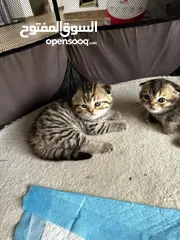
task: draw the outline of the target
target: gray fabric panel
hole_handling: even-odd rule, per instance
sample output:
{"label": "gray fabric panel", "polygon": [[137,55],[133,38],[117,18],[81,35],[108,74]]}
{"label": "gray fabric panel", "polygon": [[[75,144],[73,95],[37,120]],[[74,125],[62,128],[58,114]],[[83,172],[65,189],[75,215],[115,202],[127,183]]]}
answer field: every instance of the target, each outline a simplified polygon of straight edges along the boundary
{"label": "gray fabric panel", "polygon": [[90,39],[90,42],[97,42],[97,45],[92,45],[88,46],[82,45],[69,45],[69,55],[72,63],[77,70],[85,77],[90,80],[102,81],[108,83],[117,83],[134,79],[152,76],[163,75],[169,74],[180,66],[180,20],[176,21],[146,26],[122,29],[101,31],[97,33],[81,33],[76,36],[77,39]]}
{"label": "gray fabric panel", "polygon": [[42,44],[27,50],[13,54],[0,58],[0,126],[8,123],[15,120],[20,117],[27,113],[38,106],[47,102],[55,93],[60,87],[65,75],[67,64],[67,56],[66,51],[64,46],[56,46],[52,47],[45,44]]}

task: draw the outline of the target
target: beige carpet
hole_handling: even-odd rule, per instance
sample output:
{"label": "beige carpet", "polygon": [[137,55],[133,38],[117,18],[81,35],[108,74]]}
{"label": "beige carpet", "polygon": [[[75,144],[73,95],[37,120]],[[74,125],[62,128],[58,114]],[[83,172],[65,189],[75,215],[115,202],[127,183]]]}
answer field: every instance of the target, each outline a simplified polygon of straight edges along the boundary
{"label": "beige carpet", "polygon": [[[32,154],[26,142],[28,127],[31,123],[37,112],[28,115],[20,119],[4,129],[0,133],[0,160],[9,160],[6,162],[0,162],[0,239],[5,240],[12,239],[15,227],[21,217],[22,211],[22,198],[26,193],[31,184],[68,191],[72,191],[123,200],[170,208],[180,208],[180,149],[173,141],[177,139],[177,135],[170,137],[162,133],[160,127],[152,125],[149,126],[142,122],[139,112],[139,83],[145,79],[120,84],[112,86],[115,99],[115,105],[121,112],[125,121],[128,123],[128,129],[121,133],[113,133],[105,136],[97,137],[112,142],[115,146],[114,152],[104,155],[96,155],[91,160],[75,162],[48,162],[40,160]],[[180,83],[180,78],[172,77],[175,82]]]}

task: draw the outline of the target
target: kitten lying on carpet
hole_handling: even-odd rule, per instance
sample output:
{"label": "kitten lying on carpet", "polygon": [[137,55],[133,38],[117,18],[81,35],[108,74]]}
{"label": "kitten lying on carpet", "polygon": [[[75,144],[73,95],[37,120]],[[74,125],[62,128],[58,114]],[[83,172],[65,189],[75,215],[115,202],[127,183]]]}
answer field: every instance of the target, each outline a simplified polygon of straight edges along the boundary
{"label": "kitten lying on carpet", "polygon": [[111,110],[113,99],[111,95],[111,88],[109,85],[92,83],[87,83],[77,90],[72,99],[55,101],[45,108],[37,117],[31,127],[28,141],[34,153],[40,158],[48,160],[78,160],[89,159],[94,153],[106,153],[113,150],[112,144],[105,142],[97,142],[95,138],[92,141],[88,140],[86,135],[98,135],[113,132],[119,132],[126,129],[126,124],[119,121],[121,113]]}
{"label": "kitten lying on carpet", "polygon": [[144,106],[147,111],[145,115],[145,119],[147,123],[155,121],[159,122],[163,125],[162,126],[164,133],[169,134],[173,134],[180,125],[180,86],[176,85],[176,84],[165,79],[158,79],[154,80],[151,80],[147,82],[139,84],[142,88],[140,92],[140,97],[142,105]]}

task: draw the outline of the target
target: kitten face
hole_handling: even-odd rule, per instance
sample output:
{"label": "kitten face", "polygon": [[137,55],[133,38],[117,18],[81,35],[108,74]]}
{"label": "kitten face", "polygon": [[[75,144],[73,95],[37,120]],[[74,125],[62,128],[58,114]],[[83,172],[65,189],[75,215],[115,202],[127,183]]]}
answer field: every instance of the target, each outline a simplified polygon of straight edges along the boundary
{"label": "kitten face", "polygon": [[111,107],[112,101],[113,100],[111,94],[111,88],[109,85],[101,84],[93,84],[92,86],[88,86],[83,89],[78,89],[72,99],[72,103],[74,107],[76,114],[83,119],[88,120],[93,120],[97,119],[106,115],[108,111]]}
{"label": "kitten face", "polygon": [[140,85],[142,88],[140,95],[141,102],[143,105],[149,112],[154,113],[162,113],[167,111],[171,109],[176,101],[179,99],[179,92],[176,91],[174,87],[175,86],[172,86],[170,82],[163,79],[155,79],[157,80],[153,80],[140,84]]}

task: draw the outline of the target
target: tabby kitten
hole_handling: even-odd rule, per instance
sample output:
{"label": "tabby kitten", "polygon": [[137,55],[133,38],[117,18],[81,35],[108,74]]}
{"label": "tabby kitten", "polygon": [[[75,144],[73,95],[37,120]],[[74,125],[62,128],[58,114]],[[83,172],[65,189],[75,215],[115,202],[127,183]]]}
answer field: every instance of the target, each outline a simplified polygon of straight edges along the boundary
{"label": "tabby kitten", "polygon": [[156,121],[161,123],[162,125],[163,130],[165,134],[171,134],[175,132],[176,130],[180,125],[180,86],[179,86],[172,82],[168,80],[164,79],[154,79],[156,80],[151,80],[147,82],[139,84],[142,88],[140,92],[140,97],[142,105],[144,106],[147,111],[145,115],[145,119],[147,123],[151,122]]}
{"label": "tabby kitten", "polygon": [[92,154],[109,152],[113,150],[112,144],[105,142],[97,142],[96,139],[92,140],[87,140],[87,135],[98,135],[113,132],[119,132],[126,129],[126,124],[118,121],[120,118],[120,113],[115,111],[111,110],[113,99],[111,93],[111,87],[105,84],[87,83],[79,88],[70,100],[60,100],[50,103],[37,117],[31,127],[29,134],[29,139],[28,141],[34,153],[39,157],[46,160],[80,160],[92,158]]}

